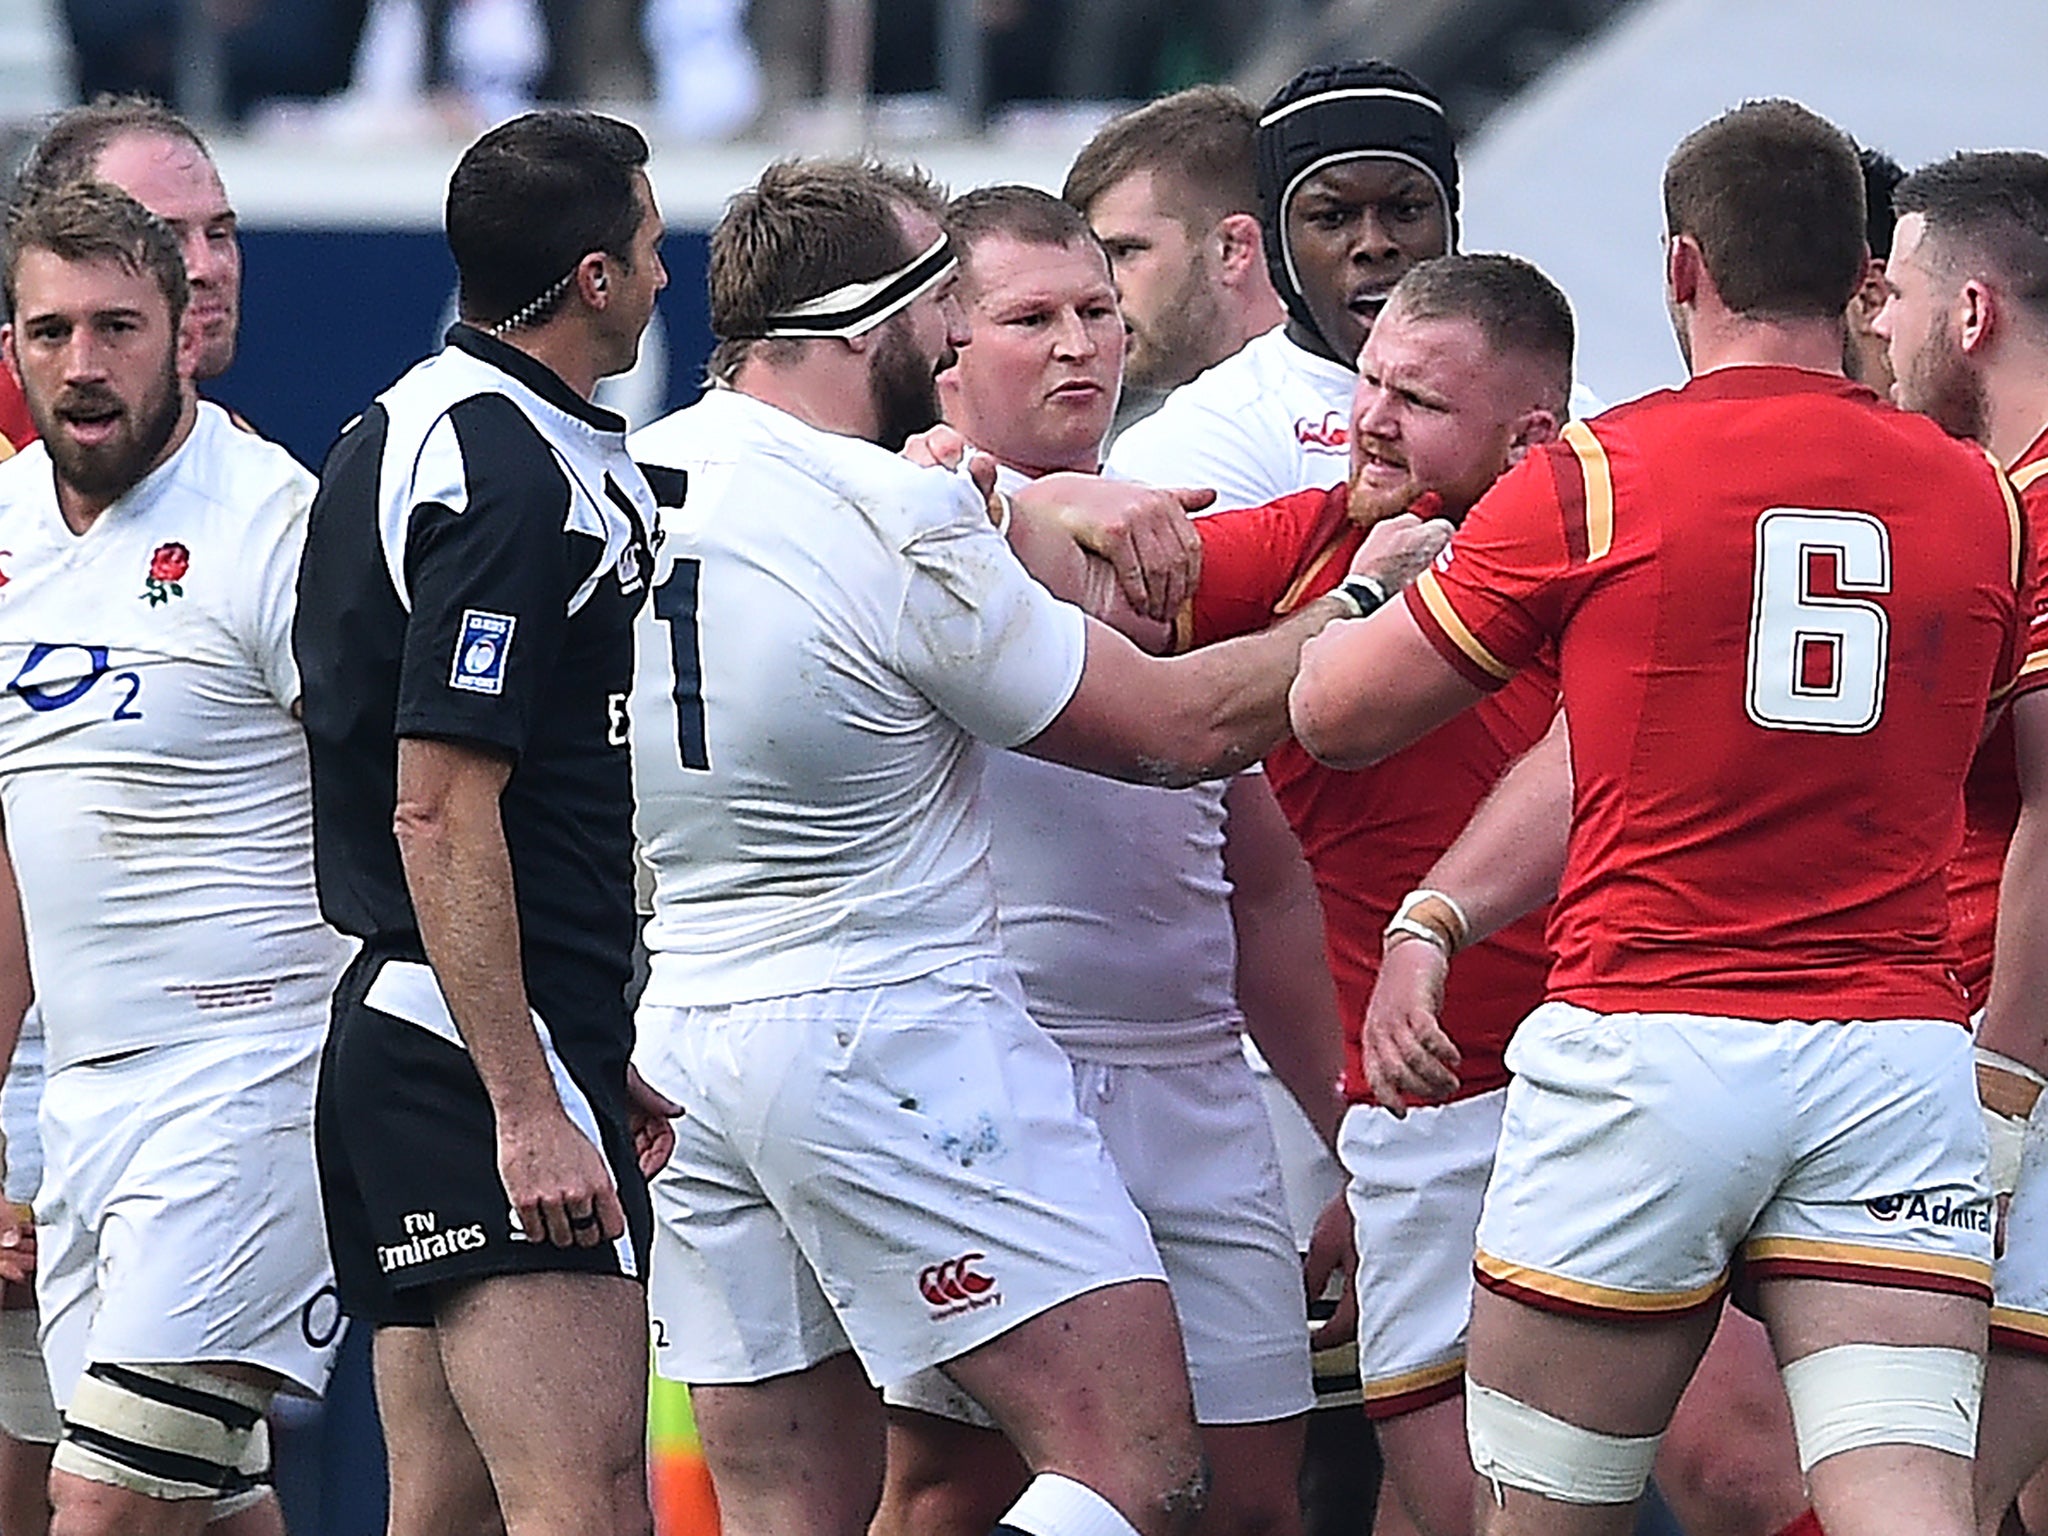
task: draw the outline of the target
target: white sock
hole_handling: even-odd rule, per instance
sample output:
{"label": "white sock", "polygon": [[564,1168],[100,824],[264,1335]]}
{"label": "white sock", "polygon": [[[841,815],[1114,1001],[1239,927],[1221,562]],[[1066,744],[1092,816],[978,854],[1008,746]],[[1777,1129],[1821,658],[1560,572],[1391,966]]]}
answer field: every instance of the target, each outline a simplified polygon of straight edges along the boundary
{"label": "white sock", "polygon": [[1038,1473],[1002,1518],[999,1525],[1036,1536],[1139,1536],[1136,1530],[1108,1499],[1082,1483],[1056,1473]]}

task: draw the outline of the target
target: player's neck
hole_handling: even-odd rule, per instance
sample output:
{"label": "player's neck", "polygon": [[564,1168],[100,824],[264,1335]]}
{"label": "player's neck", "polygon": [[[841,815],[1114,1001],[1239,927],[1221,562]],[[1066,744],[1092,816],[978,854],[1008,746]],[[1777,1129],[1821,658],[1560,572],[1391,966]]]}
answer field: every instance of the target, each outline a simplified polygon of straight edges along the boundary
{"label": "player's neck", "polygon": [[1788,320],[1758,320],[1717,308],[1700,307],[1692,312],[1690,329],[1691,369],[1695,377],[1725,368],[1749,366],[1777,366],[1838,375],[1843,373],[1843,336],[1840,321],[1819,317]]}
{"label": "player's neck", "polygon": [[196,421],[197,393],[188,379],[182,387],[182,402],[178,420],[163,448],[135,478],[111,494],[88,494],[66,481],[60,470],[53,475],[60,516],[74,535],[82,536],[91,529],[103,513],[120,500],[177,452],[190,435]]}
{"label": "player's neck", "polygon": [[814,353],[795,366],[777,367],[750,355],[731,379],[732,389],[785,412],[816,429],[873,442],[881,429],[864,360],[851,353],[844,354],[854,366],[838,367],[833,354],[818,355]]}
{"label": "player's neck", "polygon": [[2030,352],[2011,359],[1985,380],[1984,448],[2009,469],[2048,428],[2048,352]]}

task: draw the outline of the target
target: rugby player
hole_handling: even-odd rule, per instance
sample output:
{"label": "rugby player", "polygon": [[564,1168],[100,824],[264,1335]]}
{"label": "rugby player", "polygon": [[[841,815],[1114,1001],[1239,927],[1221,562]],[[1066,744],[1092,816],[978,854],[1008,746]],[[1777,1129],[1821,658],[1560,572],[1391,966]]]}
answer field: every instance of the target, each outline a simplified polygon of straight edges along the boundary
{"label": "rugby player", "polygon": [[644,1178],[666,1153],[669,1105],[632,1078],[628,1007],[634,916],[630,768],[624,730],[635,614],[645,600],[657,500],[625,449],[625,421],[590,402],[598,379],[630,368],[666,277],[643,137],[626,123],[584,112],[536,112],[494,128],[466,149],[448,185],[447,234],[460,278],[461,317],[440,353],[406,373],[349,427],[328,458],[310,520],[295,636],[315,779],[314,833],[322,908],[363,945],[335,993],[316,1123],[322,1192],[343,1305],[375,1327],[374,1370],[390,1465],[392,1536],[489,1529],[499,1510],[511,1531],[642,1536],[650,1529],[645,1470],[647,1201]]}
{"label": "rugby player", "polygon": [[[1967,819],[1963,851],[1950,867],[1950,911],[1971,1003],[1986,1009],[1978,1032],[1979,1087],[1993,1141],[1992,1187],[2013,1203],[1994,1277],[1991,1345],[1977,1463],[1977,1514],[1985,1536],[1995,1536],[2018,1491],[2048,1455],[2048,1175],[2035,1108],[2048,1058],[2039,1005],[2048,983],[2048,848],[2042,843],[2048,788],[2048,640],[2039,618],[2010,708],[1978,754],[1964,790]],[[2007,468],[2027,513],[2038,561],[2048,523],[2048,156],[2008,151],[1958,155],[1907,176],[1893,195],[1900,219],[1887,270],[1887,299],[1874,330],[1889,345],[1894,399],[1978,443]]]}
{"label": "rugby player", "polygon": [[[1031,1533],[1187,1531],[1201,1510],[1205,1478],[1177,1327],[1152,1243],[1093,1127],[1078,1113],[1071,1062],[1030,1021],[998,943],[975,739],[1129,777],[1186,781],[1241,767],[1277,740],[1276,700],[1304,635],[1366,603],[1347,588],[1261,636],[1170,662],[1148,657],[1033,584],[991,530],[982,495],[956,477],[904,463],[878,445],[937,419],[935,374],[966,339],[935,190],[861,164],[780,162],[729,206],[710,247],[715,387],[702,402],[636,435],[635,451],[654,468],[686,469],[695,489],[660,550],[632,715],[642,848],[657,876],[638,1060],[650,1083],[683,1103],[675,1158],[655,1183],[657,1368],[688,1383],[727,1529],[862,1531],[881,1487],[882,1423],[871,1389],[938,1364],[1002,1426],[1034,1475],[1001,1523]],[[1412,565],[1437,535],[1408,519],[1360,557]]]}
{"label": "rugby player", "polygon": [[[1292,835],[1261,773],[1181,791],[1118,784],[1013,753],[993,753],[984,773],[992,820],[991,858],[1004,951],[1017,967],[1029,1013],[1074,1060],[1075,1092],[1102,1135],[1158,1248],[1180,1324],[1211,1486],[1202,1531],[1282,1533],[1299,1529],[1295,1476],[1309,1396],[1308,1348],[1299,1324],[1300,1278],[1265,1107],[1237,1037],[1247,1025],[1326,1134],[1333,1135],[1340,1042],[1316,899]],[[1032,188],[984,187],[952,201],[943,221],[959,257],[967,340],[938,384],[946,421],[998,462],[998,487],[1012,493],[1048,471],[1096,473],[1117,400],[1124,333],[1105,252],[1075,208]],[[985,1533],[1029,1476],[986,1417],[934,1370],[893,1388],[881,1531]]]}
{"label": "rugby player", "polygon": [[346,953],[313,904],[307,775],[287,627],[311,478],[285,454],[197,400],[190,383],[208,328],[183,322],[188,277],[174,231],[123,192],[81,182],[28,196],[10,215],[7,349],[41,439],[0,469],[0,544],[10,551],[0,630],[0,808],[30,944],[6,952],[10,999],[32,990],[48,1031],[38,1285],[48,1377],[65,1417],[49,1483],[56,1528],[69,1532],[190,1533],[225,1515],[251,1530],[278,1530],[262,1416],[276,1390],[319,1393],[341,1323],[316,1212],[309,1119],[325,999]]}
{"label": "rugby player", "polygon": [[[1367,773],[1341,773],[1317,765],[1290,742],[1270,755],[1267,771],[1315,872],[1346,1029],[1346,1091],[1359,1105],[1346,1116],[1339,1146],[1352,1177],[1351,1206],[1361,1263],[1354,1292],[1362,1397],[1405,1512],[1426,1532],[1462,1531],[1469,1519],[1471,1477],[1459,1422],[1471,1231],[1491,1159],[1507,1077],[1500,1058],[1514,1024],[1540,1000],[1544,958],[1540,919],[1526,920],[1477,952],[1450,1011],[1464,1074],[1450,1096],[1402,1121],[1371,1109],[1359,1054],[1359,1029],[1378,964],[1377,939],[1410,887],[1514,758],[1542,735],[1556,708],[1555,678],[1535,668],[1477,712]],[[1176,625],[1145,630],[1130,614],[1118,620],[1146,645],[1180,649],[1255,630],[1335,584],[1371,526],[1418,505],[1458,519],[1508,466],[1558,434],[1571,384],[1574,324],[1565,297],[1535,268],[1510,256],[1448,256],[1420,264],[1398,284],[1364,349],[1349,424],[1351,474],[1345,484],[1196,520],[1205,555],[1198,589]],[[1057,591],[1077,586],[1071,556],[1066,570],[1043,571]],[[1350,1331],[1349,1310],[1332,1325]]]}
{"label": "rugby player", "polygon": [[1866,146],[1858,152],[1865,176],[1867,263],[1864,276],[1846,310],[1847,337],[1844,358],[1844,374],[1885,395],[1894,383],[1885,338],[1879,333],[1875,322],[1889,296],[1884,271],[1892,248],[1896,222],[1894,193],[1905,172],[1889,155]]}
{"label": "rugby player", "polygon": [[1106,123],[1077,155],[1065,178],[1062,196],[1085,216],[1108,254],[1128,339],[1120,424],[1157,407],[1160,399],[1281,323],[1285,313],[1267,273],[1260,222],[1254,143],[1258,114],[1254,105],[1226,86],[1198,85],[1153,101]]}
{"label": "rugby player", "polygon": [[[1864,262],[1862,174],[1847,136],[1793,103],[1759,101],[1724,115],[1681,142],[1666,169],[1667,293],[1693,383],[1607,415],[1528,459],[1476,508],[1433,573],[1386,616],[1308,648],[1290,709],[1303,746],[1333,763],[1373,762],[1472,704],[1555,642],[1571,729],[1570,852],[1554,918],[1550,1000],[1517,1030],[1504,1130],[1480,1226],[1466,1415],[1485,1531],[1625,1531],[1673,1404],[1712,1332],[1738,1251],[1785,1372],[1799,1449],[1820,1521],[1834,1534],[1971,1531],[1970,1483],[1989,1289],[1992,1224],[1961,989],[1954,980],[1941,873],[1961,834],[1957,793],[1992,698],[2017,672],[2031,597],[2017,503],[1983,458],[1841,379],[1842,313]],[[1427,895],[1407,908],[1417,944],[1457,948],[1470,915]]]}
{"label": "rugby player", "polygon": [[[204,143],[189,125],[161,105],[141,98],[104,97],[57,114],[31,149],[13,191],[16,201],[79,179],[97,179],[118,187],[170,224],[185,256],[191,293],[188,310],[204,341],[193,361],[195,379],[213,378],[232,361],[239,307],[240,263],[234,216]],[[5,1456],[0,1461],[0,1520],[6,1529],[34,1536],[48,1519],[48,1465],[60,1428],[36,1336],[38,1319],[30,1293],[0,1302],[0,1434],[5,1436]],[[6,1191],[19,1209],[32,1199],[43,1167],[36,1119],[45,1065],[40,1014],[31,1007],[26,1013],[0,1096],[0,1122],[10,1139]],[[35,431],[19,382],[10,371],[0,370],[0,433],[7,441],[0,459],[34,441]]]}

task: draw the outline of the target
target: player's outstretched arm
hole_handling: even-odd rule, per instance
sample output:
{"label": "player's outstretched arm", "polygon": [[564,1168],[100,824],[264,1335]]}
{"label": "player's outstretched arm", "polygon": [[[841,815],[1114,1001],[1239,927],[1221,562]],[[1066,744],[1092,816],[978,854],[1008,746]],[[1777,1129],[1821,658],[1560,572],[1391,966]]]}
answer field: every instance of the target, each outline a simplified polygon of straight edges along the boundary
{"label": "player's outstretched arm", "polygon": [[1386,935],[1382,964],[1362,1026],[1362,1061],[1376,1103],[1400,1118],[1409,1102],[1438,1101],[1457,1091],[1460,1054],[1440,1025],[1441,1000],[1453,951],[1497,931],[1554,896],[1563,868],[1570,821],[1572,782],[1565,717],[1560,713],[1545,736],[1505,773],[1454,842],[1424,876],[1416,894],[1437,893],[1448,910],[1440,914],[1425,903],[1417,926],[1437,928],[1441,942],[1397,926]]}
{"label": "player's outstretched arm", "polygon": [[1342,1038],[1337,1000],[1327,961],[1321,908],[1308,864],[1264,774],[1248,773],[1235,780],[1226,793],[1225,873],[1232,886],[1230,902],[1237,943],[1236,992],[1248,1033],[1280,1082],[1291,1092],[1325,1143],[1333,1148],[1344,1107],[1338,1083],[1342,1068]]}
{"label": "player's outstretched arm", "polygon": [[498,802],[512,770],[503,756],[460,743],[407,736],[398,742],[395,832],[426,955],[493,1106],[501,1177],[528,1239],[564,1247],[615,1239],[625,1231],[623,1210],[602,1154],[567,1117],[533,1024],[524,988],[512,871]]}
{"label": "player's outstretched arm", "polygon": [[[1114,777],[1159,784],[1184,785],[1232,773],[1261,757],[1288,735],[1288,692],[1308,642],[1332,622],[1357,616],[1356,600],[1339,592],[1314,599],[1268,629],[1165,660],[1147,655],[1099,621],[1089,621],[1086,659],[1079,685],[1065,709],[1044,732],[1019,748],[1025,752]],[[1440,549],[1449,532],[1448,524],[1402,516],[1377,526],[1353,563],[1419,567],[1415,551]]]}

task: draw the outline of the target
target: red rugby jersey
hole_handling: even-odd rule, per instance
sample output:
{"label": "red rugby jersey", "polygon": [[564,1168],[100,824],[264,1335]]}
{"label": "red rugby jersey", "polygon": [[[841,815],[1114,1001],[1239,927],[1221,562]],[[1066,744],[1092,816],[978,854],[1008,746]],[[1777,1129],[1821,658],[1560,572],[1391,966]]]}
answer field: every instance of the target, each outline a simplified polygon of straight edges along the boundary
{"label": "red rugby jersey", "polygon": [[1575,771],[1573,831],[1552,925],[1550,995],[1600,1011],[1681,1011],[1761,1019],[1965,1018],[1943,876],[1961,841],[1961,785],[1981,735],[1987,704],[2017,673],[2032,599],[2021,516],[2009,485],[1981,452],[1840,377],[1782,367],[1726,368],[1572,427],[1496,485],[1406,601],[1437,650],[1475,684],[1497,688],[1549,642],[1557,642]]}
{"label": "red rugby jersey", "polygon": [[[1359,1054],[1362,1020],[1379,968],[1382,931],[1398,904],[1455,838],[1506,768],[1546,731],[1556,707],[1555,678],[1539,665],[1427,739],[1363,772],[1343,772],[1320,766],[1290,739],[1266,758],[1268,777],[1311,866],[1325,915],[1326,946],[1339,997],[1345,1037],[1345,1092],[1353,1101],[1370,1101]],[[1179,649],[1264,629],[1278,617],[1329,591],[1343,578],[1364,534],[1346,515],[1347,491],[1343,485],[1294,494],[1266,505],[1197,518],[1204,559],[1198,590],[1175,628]],[[1508,1081],[1501,1055],[1515,1026],[1541,1001],[1548,959],[1543,942],[1544,912],[1537,912],[1462,954],[1451,971],[1441,1022],[1462,1053],[1460,1099],[1498,1088]]]}
{"label": "red rugby jersey", "polygon": [[11,368],[0,367],[0,444],[0,459],[6,458],[35,440],[37,436],[21,386]]}
{"label": "red rugby jersey", "polygon": [[[1988,995],[1992,966],[1998,893],[2006,852],[2018,820],[2019,798],[2013,730],[2009,716],[2002,715],[1978,753],[1964,787],[1965,825],[1962,849],[1949,866],[1947,877],[1951,925],[1960,954],[1959,973],[1972,1011],[1982,1007]],[[2048,684],[2048,578],[2048,431],[2044,431],[2013,465],[2009,475],[2020,494],[2033,550],[2036,585],[2036,609],[2026,656],[2013,695]]]}

